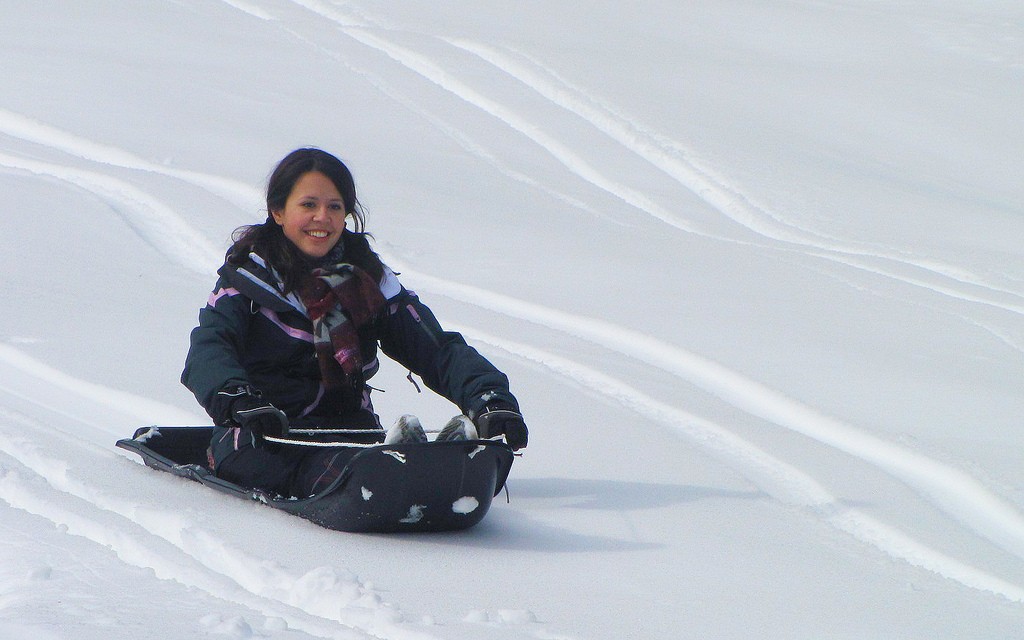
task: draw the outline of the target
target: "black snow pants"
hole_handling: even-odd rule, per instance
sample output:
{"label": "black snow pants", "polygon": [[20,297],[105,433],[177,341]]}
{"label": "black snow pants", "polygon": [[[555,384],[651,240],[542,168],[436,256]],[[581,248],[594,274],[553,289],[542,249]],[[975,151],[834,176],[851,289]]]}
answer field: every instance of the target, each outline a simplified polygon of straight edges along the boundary
{"label": "black snow pants", "polygon": [[255,446],[250,432],[244,429],[219,427],[214,430],[210,451],[210,461],[216,476],[245,487],[258,489],[285,497],[305,498],[326,489],[340,474],[347,464],[361,449],[354,447],[332,447],[279,444],[263,441]]}

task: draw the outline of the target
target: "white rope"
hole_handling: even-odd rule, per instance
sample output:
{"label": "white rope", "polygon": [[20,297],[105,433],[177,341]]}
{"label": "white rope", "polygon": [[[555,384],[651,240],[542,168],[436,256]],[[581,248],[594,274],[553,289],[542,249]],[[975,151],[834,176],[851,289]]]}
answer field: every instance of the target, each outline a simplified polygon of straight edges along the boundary
{"label": "white rope", "polygon": [[346,441],[330,442],[325,442],[287,439],[268,436],[264,436],[265,440],[276,443],[283,444],[317,447],[337,447],[368,448],[382,446],[383,442],[369,443],[355,443]]}
{"label": "white rope", "polygon": [[[282,444],[317,447],[337,447],[360,448],[367,448],[388,446],[385,442],[366,443],[356,443],[344,441],[330,442],[325,442],[287,439],[268,436],[264,436],[264,439],[271,442]],[[500,435],[492,438],[486,439],[492,441],[504,441],[504,436]],[[395,445],[408,444],[417,444],[415,443],[401,443],[391,443]],[[373,433],[378,433],[377,430],[367,431]],[[349,433],[357,433],[357,431],[346,431]]]}
{"label": "white rope", "polygon": [[288,433],[296,433],[312,435],[317,434],[337,434],[341,433],[350,434],[382,434],[386,432],[382,429],[378,428],[372,429],[358,429],[336,428],[337,429],[325,428],[295,429],[290,428]]}

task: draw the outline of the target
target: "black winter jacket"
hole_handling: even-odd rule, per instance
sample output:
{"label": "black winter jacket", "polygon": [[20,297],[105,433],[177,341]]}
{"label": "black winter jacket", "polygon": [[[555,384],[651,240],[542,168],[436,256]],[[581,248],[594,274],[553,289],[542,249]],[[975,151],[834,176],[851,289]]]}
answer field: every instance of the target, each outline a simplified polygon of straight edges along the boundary
{"label": "black winter jacket", "polygon": [[518,406],[508,387],[508,378],[468,344],[459,333],[443,331],[432,312],[385,267],[380,286],[388,304],[382,319],[360,332],[364,368],[351,390],[325,395],[313,344],[312,325],[296,295],[283,295],[281,283],[258,255],[251,253],[249,261],[239,267],[226,263],[218,272],[219,278],[206,306],[199,312],[199,325],[191,332],[191,343],[181,380],[216,421],[223,419],[213,413],[211,401],[221,388],[249,383],[289,417],[290,424],[304,428],[323,427],[373,428],[381,425],[372,405],[367,380],[378,370],[377,348],[422,378],[426,386],[456,404],[464,414],[475,416],[487,402],[502,401]]}

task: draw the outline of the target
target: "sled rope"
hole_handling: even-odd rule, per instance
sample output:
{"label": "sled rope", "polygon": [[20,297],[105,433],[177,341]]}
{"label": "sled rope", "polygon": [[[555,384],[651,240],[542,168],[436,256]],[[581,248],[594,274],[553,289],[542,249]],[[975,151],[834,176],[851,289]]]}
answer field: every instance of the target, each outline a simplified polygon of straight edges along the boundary
{"label": "sled rope", "polygon": [[[264,439],[273,443],[316,447],[336,447],[359,448],[368,448],[382,446],[382,442],[370,443],[355,443],[343,441],[333,442],[321,442],[301,440],[295,440],[268,436],[264,436]],[[377,431],[367,431],[373,433],[377,433]],[[347,433],[355,433],[352,431],[347,431]]]}

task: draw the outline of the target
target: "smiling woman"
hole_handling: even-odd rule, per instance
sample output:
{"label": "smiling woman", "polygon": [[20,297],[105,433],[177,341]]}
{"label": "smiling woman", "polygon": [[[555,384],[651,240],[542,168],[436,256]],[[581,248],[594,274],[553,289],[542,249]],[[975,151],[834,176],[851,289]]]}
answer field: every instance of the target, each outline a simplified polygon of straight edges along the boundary
{"label": "smiling woman", "polygon": [[[276,167],[269,178],[266,197],[268,217],[264,223],[242,227],[235,232],[233,245],[229,252],[228,262],[234,265],[243,265],[254,251],[274,266],[287,291],[297,291],[317,260],[324,260],[333,249],[343,253],[343,246],[364,235],[365,216],[356,194],[354,179],[348,167],[332,154],[316,148],[303,148],[291,152]],[[358,247],[351,247],[361,255],[360,267],[379,280],[383,275],[379,260],[366,244],[367,255]],[[350,220],[353,234],[344,234]]]}
{"label": "smiling woman", "polygon": [[283,208],[271,212],[274,221],[281,226],[284,234],[307,257],[317,259],[324,257],[337,243],[345,229],[345,221],[347,214],[343,199],[334,183],[323,173],[313,171],[305,174],[296,182]]}
{"label": "smiling woman", "polygon": [[[372,405],[367,380],[378,370],[377,348],[422,377],[428,387],[456,404],[462,413],[449,422],[437,439],[460,440],[503,436],[516,450],[527,445],[527,429],[505,375],[465,342],[460,334],[443,330],[428,307],[404,287],[369,245],[352,175],[341,160],[319,149],[298,149],[279,163],[267,185],[267,221],[239,229],[206,307],[200,311],[199,326],[194,328],[182,380],[215,421],[208,462],[219,478],[286,496],[306,497],[331,484],[357,450],[347,445],[380,442],[386,436]],[[427,440],[416,417],[402,416],[387,434],[387,443]]]}

